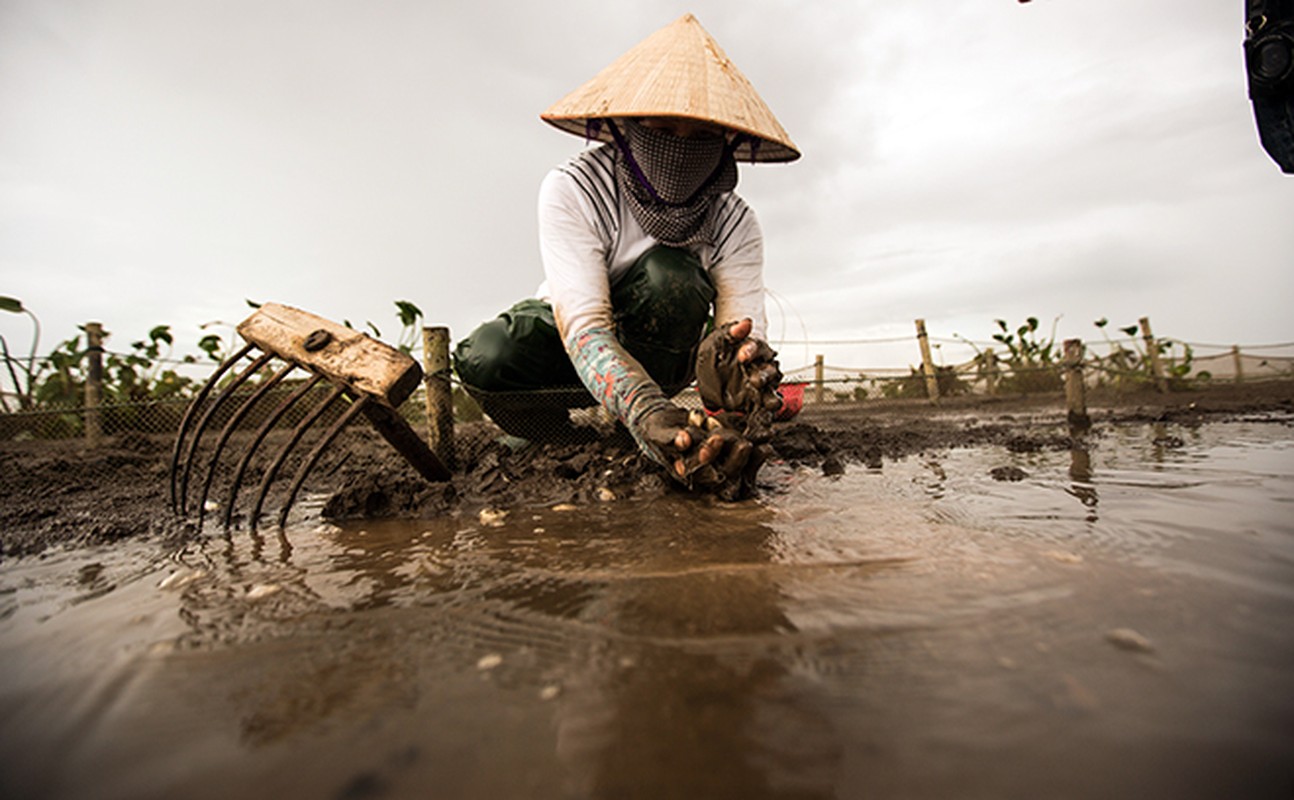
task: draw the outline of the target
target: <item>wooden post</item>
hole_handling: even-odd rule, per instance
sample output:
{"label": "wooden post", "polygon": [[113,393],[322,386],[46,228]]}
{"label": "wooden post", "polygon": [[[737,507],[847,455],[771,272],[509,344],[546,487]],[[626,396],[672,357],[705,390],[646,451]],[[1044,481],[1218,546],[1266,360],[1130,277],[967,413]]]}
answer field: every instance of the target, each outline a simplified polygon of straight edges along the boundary
{"label": "wooden post", "polygon": [[101,323],[89,322],[84,326],[87,344],[86,354],[87,364],[84,402],[85,406],[85,420],[84,431],[86,443],[93,446],[98,444],[102,433],[101,416],[102,384],[103,376],[102,353],[103,331]]}
{"label": "wooden post", "polygon": [[1142,317],[1139,321],[1151,369],[1152,377],[1159,392],[1164,393],[1168,392],[1168,385],[1163,373],[1162,365],[1159,356],[1158,348],[1151,330],[1150,322],[1148,317]]}
{"label": "wooden post", "polygon": [[825,372],[824,357],[821,353],[815,356],[815,403],[822,404],[825,400]]}
{"label": "wooden post", "polygon": [[1232,353],[1235,373],[1234,382],[1238,384],[1244,382],[1244,376],[1243,363],[1240,349],[1238,345],[1233,345],[1232,349]]}
{"label": "wooden post", "polygon": [[988,395],[993,396],[997,394],[997,384],[999,375],[998,370],[997,360],[992,348],[986,348],[984,353],[986,384],[986,391]]}
{"label": "wooden post", "polygon": [[1091,423],[1086,409],[1085,388],[1082,364],[1084,351],[1083,343],[1078,339],[1068,339],[1064,341],[1065,389],[1068,422],[1071,428],[1082,429],[1090,428]]}
{"label": "wooden post", "polygon": [[923,369],[928,396],[932,404],[938,404],[939,398],[939,392],[936,373],[931,354],[928,338],[923,318],[915,321],[922,359]]}
{"label": "wooden post", "polygon": [[455,454],[453,406],[450,379],[449,344],[450,336],[448,327],[423,327],[423,353],[428,433],[428,445],[432,451],[448,469],[453,470],[456,462]]}

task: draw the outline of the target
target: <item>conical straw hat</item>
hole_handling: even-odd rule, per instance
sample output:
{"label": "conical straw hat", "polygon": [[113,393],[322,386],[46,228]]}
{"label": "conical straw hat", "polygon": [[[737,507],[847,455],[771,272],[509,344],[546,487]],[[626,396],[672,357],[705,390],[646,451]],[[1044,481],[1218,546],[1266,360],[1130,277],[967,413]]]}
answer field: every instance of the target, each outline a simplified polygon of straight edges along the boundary
{"label": "conical straw hat", "polygon": [[743,141],[734,153],[740,161],[781,162],[796,160],[801,154],[757,92],[692,14],[687,14],[648,37],[539,116],[560,130],[609,142],[610,135],[604,126],[589,125],[589,121],[612,117],[683,117],[711,122],[758,139]]}

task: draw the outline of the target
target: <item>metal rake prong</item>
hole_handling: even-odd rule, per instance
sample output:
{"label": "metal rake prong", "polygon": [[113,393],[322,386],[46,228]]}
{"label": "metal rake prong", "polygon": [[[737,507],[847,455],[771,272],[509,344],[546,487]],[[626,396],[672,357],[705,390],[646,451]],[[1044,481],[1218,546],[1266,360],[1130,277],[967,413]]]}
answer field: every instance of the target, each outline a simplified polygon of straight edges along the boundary
{"label": "metal rake prong", "polygon": [[291,372],[296,368],[296,364],[288,363],[285,367],[276,372],[268,379],[261,383],[253,393],[232,415],[222,430],[208,461],[207,470],[203,483],[198,506],[198,527],[201,529],[205,516],[207,501],[219,458],[230,437],[254,406],[270,391],[276,386]]}
{"label": "metal rake prong", "polygon": [[324,379],[321,375],[315,374],[306,382],[301,385],[274,410],[264,421],[238,464],[229,490],[227,502],[223,514],[223,529],[228,530],[231,525],[234,508],[244,475],[256,451],[265,438],[289,409]]}
{"label": "metal rake prong", "polygon": [[255,346],[249,342],[235,354],[223,362],[201,388],[195,398],[187,408],[181,421],[173,450],[170,466],[170,501],[173,512],[180,513],[180,505],[177,501],[177,469],[180,459],[182,446],[185,442],[188,429],[197,410],[204,402],[221,377],[237,362],[246,356]]}
{"label": "metal rake prong", "polygon": [[250,530],[257,530],[261,508],[274,478],[289,454],[305,433],[322,415],[329,407],[345,394],[345,387],[338,386],[297,425],[288,441],[263,475],[249,520]]}
{"label": "metal rake prong", "polygon": [[215,412],[234,394],[237,389],[274,357],[274,353],[264,353],[256,359],[246,368],[234,377],[231,381],[211,403],[201,417],[189,443],[184,461],[184,467],[180,477],[179,496],[179,512],[182,517],[187,513],[187,498],[188,484],[194,460],[202,434],[214,416]]}
{"label": "metal rake prong", "polygon": [[[227,532],[234,521],[239,494],[256,455],[278,425],[284,425],[288,410],[298,408],[306,396],[323,381],[331,382],[334,390],[306,413],[262,475],[249,521],[254,534],[269,492],[287,460],[312,426],[317,425],[341,398],[348,398],[348,407],[304,459],[289,488],[288,499],[279,516],[280,532],[306,477],[341,430],[357,415],[364,415],[382,437],[427,481],[448,481],[453,475],[441,458],[397,410],[422,383],[423,370],[412,356],[360,332],[305,311],[276,303],[264,303],[237,327],[237,332],[248,344],[225,361],[199,390],[182,418],[170,461],[169,493],[172,510],[183,517],[190,508],[190,480],[200,480],[198,526],[205,524],[208,498],[225,490],[215,486],[218,470],[224,478],[222,459],[235,465],[223,514],[223,526]],[[245,424],[254,407],[265,403],[272,386],[283,386],[284,377],[294,368],[306,369],[312,377],[282,402],[257,429],[242,455],[235,458],[234,433]],[[235,402],[231,413],[230,399],[249,388],[243,385],[266,368],[272,357],[287,363],[286,369],[275,367],[245,400]],[[228,416],[213,446],[200,455],[203,437],[224,413]],[[207,471],[195,479],[195,468]],[[249,365],[238,362],[255,355]]]}
{"label": "metal rake prong", "polygon": [[354,401],[351,405],[317,443],[298,470],[289,488],[287,498],[281,508],[278,519],[278,528],[284,528],[291,507],[298,492],[310,471],[317,462],[326,448],[345,427],[352,420],[370,403],[374,402],[371,396],[365,395]]}

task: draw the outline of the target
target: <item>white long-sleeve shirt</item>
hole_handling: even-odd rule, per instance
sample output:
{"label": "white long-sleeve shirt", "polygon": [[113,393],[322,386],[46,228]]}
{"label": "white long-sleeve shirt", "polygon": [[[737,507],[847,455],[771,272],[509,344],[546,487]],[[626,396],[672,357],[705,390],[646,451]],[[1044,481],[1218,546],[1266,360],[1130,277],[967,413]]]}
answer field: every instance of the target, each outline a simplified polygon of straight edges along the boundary
{"label": "white long-sleeve shirt", "polygon": [[[610,144],[587,150],[551,171],[541,184],[539,196],[539,237],[545,280],[537,295],[551,303],[563,342],[589,329],[613,329],[609,286],[647,250],[658,243],[643,230],[618,189],[614,174],[616,151]],[[716,288],[715,320],[721,323],[749,317],[754,321],[754,335],[765,339],[766,319],[764,303],[762,233],[755,214],[737,194],[730,192],[717,197],[710,215],[712,241],[691,247]]]}

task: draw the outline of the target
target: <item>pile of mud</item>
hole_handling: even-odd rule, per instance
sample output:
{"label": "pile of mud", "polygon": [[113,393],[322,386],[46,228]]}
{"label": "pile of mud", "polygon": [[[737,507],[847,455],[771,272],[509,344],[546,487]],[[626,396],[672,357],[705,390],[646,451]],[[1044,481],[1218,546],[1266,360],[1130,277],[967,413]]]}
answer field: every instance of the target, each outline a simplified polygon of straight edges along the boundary
{"label": "pile of mud", "polygon": [[[811,405],[795,420],[777,426],[771,443],[775,457],[761,472],[760,491],[774,491],[779,470],[810,468],[834,475],[851,468],[883,469],[885,461],[956,447],[999,446],[1011,452],[1098,447],[1104,426],[1171,422],[1190,426],[1238,414],[1294,411],[1294,380],[1159,395],[1152,393],[1095,398],[1092,409],[1093,428],[1080,434],[1065,425],[1062,402],[1057,396],[951,398],[936,408],[917,401]],[[435,485],[424,481],[383,441],[365,426],[357,426],[338,441],[307,482],[307,492],[325,496],[322,514],[328,518],[427,517],[478,510],[608,502],[658,493],[683,491],[641,455],[623,432],[589,444],[508,446],[487,422],[458,426],[457,468],[451,481]],[[130,434],[91,449],[76,441],[0,442],[0,558],[33,554],[53,545],[91,545],[142,535],[177,543],[198,534],[195,523],[177,517],[170,511],[168,467],[173,438]]]}

